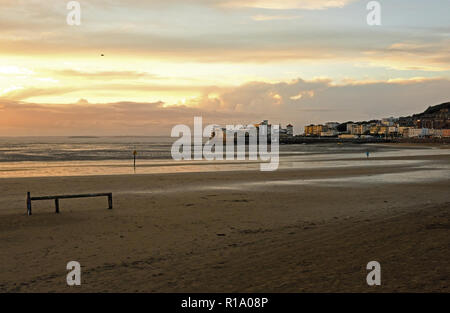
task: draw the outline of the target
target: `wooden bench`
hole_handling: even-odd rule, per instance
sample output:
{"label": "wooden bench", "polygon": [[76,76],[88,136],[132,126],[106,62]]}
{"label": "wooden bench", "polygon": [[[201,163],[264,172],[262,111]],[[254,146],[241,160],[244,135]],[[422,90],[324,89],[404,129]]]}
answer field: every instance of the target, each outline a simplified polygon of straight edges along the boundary
{"label": "wooden bench", "polygon": [[36,197],[31,197],[30,192],[27,192],[27,213],[29,216],[32,215],[32,204],[31,206],[32,201],[49,200],[55,200],[55,212],[58,213],[60,212],[59,207],[59,200],[62,199],[87,198],[94,197],[104,197],[102,196],[108,197],[108,201],[109,209],[112,209],[113,207],[112,197],[112,193],[99,193],[89,194],[67,195],[48,196]]}

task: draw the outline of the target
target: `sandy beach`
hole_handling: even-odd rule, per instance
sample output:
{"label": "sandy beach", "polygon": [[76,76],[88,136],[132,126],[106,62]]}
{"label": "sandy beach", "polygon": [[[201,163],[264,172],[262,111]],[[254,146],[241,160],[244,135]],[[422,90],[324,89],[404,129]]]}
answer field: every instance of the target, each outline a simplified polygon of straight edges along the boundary
{"label": "sandy beach", "polygon": [[[343,155],[325,160],[321,166],[285,166],[276,172],[240,171],[167,173],[105,176],[10,178],[0,178],[0,292],[337,292],[448,292],[450,283],[450,218],[449,173],[450,155],[437,150],[426,153],[375,156],[368,159]],[[33,216],[26,216],[25,197],[28,190],[35,196],[92,192],[114,192],[114,210],[107,210],[106,198],[61,200],[61,215],[54,214],[54,203],[50,201],[33,202]],[[77,260],[82,265],[82,286],[69,288],[66,283],[66,263]],[[383,285],[376,287],[366,285],[367,263],[374,260],[381,263]]]}
{"label": "sandy beach", "polygon": [[[450,293],[450,18],[450,1],[274,0],[184,0],[148,1],[124,0],[74,1],[0,0],[0,292],[17,304],[16,294],[108,294],[123,303],[115,293],[140,293],[144,309],[175,312],[276,311],[283,313],[306,308],[308,300],[316,310],[326,303],[336,309],[340,297],[344,308],[366,309],[344,296],[335,297],[333,293],[378,293],[397,293],[437,293]],[[49,300],[38,306],[34,300],[21,302],[47,309]],[[403,295],[398,300],[404,310]],[[319,297],[301,294],[320,293]]]}

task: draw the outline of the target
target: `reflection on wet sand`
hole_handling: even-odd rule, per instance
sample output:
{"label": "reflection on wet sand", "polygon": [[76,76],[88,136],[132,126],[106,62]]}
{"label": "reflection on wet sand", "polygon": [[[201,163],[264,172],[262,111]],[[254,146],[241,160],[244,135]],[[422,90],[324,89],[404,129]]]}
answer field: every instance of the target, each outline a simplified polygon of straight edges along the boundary
{"label": "reflection on wet sand", "polygon": [[[367,159],[364,154],[365,149],[361,145],[357,152],[350,150],[346,152],[337,153],[333,149],[330,153],[319,146],[315,154],[309,147],[308,153],[291,151],[282,151],[280,157],[280,164],[279,169],[283,170],[290,169],[320,169],[333,168],[395,166],[401,167],[406,166],[422,167],[440,160],[439,157],[450,154],[450,149],[381,149],[371,153],[371,157]],[[0,178],[17,177],[81,176],[112,175],[125,175],[134,173],[132,162],[121,160],[102,160],[98,161],[67,161],[37,162],[33,161],[17,162],[0,162]],[[230,161],[226,160],[220,161],[189,161],[157,160],[138,160],[136,174],[152,174],[190,172],[251,171],[259,170],[259,161]]]}

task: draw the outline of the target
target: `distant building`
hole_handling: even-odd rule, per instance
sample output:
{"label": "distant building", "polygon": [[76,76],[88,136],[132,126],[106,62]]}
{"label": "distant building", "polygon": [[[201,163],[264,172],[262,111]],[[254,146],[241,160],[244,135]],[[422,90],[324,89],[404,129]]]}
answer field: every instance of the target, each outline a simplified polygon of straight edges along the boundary
{"label": "distant building", "polygon": [[407,137],[405,134],[408,131],[409,127],[399,126],[397,129],[397,131],[400,136]]}
{"label": "distant building", "polygon": [[378,135],[385,136],[387,136],[389,133],[389,127],[387,126],[380,126],[378,130]]}
{"label": "distant building", "polygon": [[427,128],[430,129],[450,129],[450,118],[449,114],[450,106],[450,102],[449,102],[438,105],[429,107],[427,110],[419,114],[415,114],[411,116],[399,118],[398,122],[399,126],[403,126],[412,127],[419,129]]}
{"label": "distant building", "polygon": [[339,139],[358,139],[358,136],[350,134],[341,134],[340,136],[339,134]]}
{"label": "distant building", "polygon": [[340,124],[341,123],[335,122],[327,122],[325,125],[328,130],[332,130],[337,128]]}
{"label": "distant building", "polygon": [[394,125],[398,120],[397,118],[391,117],[389,118],[384,118],[381,120],[381,124],[384,126],[394,126]]}
{"label": "distant building", "polygon": [[[263,122],[247,126],[242,126],[237,129],[234,129],[231,133],[235,139],[242,137],[248,142],[251,133],[255,133],[257,137],[257,140],[259,140],[260,136],[267,136],[267,140],[270,141],[272,136],[272,126],[267,120],[261,121]],[[210,139],[215,138],[222,138],[225,145],[227,138],[227,133],[230,134],[230,132],[228,132],[226,127],[215,126],[211,132]],[[279,136],[286,136],[287,130],[280,127],[279,130]],[[264,127],[261,130],[261,126],[266,126]]]}
{"label": "distant building", "polygon": [[305,127],[305,136],[320,136],[321,133],[326,130],[325,126],[323,125],[312,125],[314,124],[306,126]]}
{"label": "distant building", "polygon": [[429,109],[425,112],[416,120],[416,124],[417,128],[442,129],[447,129],[450,125],[450,118],[448,113],[449,111],[448,107],[443,107],[436,111]]}
{"label": "distant building", "polygon": [[348,134],[354,134],[352,135],[358,134],[358,125],[354,123],[347,123],[346,128]]}
{"label": "distant building", "polygon": [[441,129],[429,129],[428,132],[428,136],[433,137],[439,138],[443,137],[443,130]]}
{"label": "distant building", "polygon": [[263,129],[263,131],[261,133],[261,135],[266,136],[266,135],[270,137],[270,136],[272,132],[272,126],[273,125],[269,124],[268,120],[264,120],[260,123],[256,124],[253,125],[257,128],[259,135],[259,128],[262,126],[267,126],[261,129]]}
{"label": "distant building", "polygon": [[388,127],[388,134],[391,135],[396,135],[398,132],[398,128],[395,126],[392,126]]}
{"label": "distant building", "polygon": [[323,132],[321,132],[320,136],[323,137],[335,137],[339,134],[338,131],[337,131],[333,129],[328,129],[327,131]]}
{"label": "distant building", "polygon": [[446,138],[450,137],[450,118],[449,114],[450,108],[450,101],[442,104],[430,107],[422,113],[410,116],[397,118],[394,117],[384,118],[380,120],[372,120],[360,122],[347,122],[343,123],[333,122],[328,122],[323,125],[316,125],[312,124],[305,127],[305,136],[332,137],[340,135],[339,138],[351,139],[349,138],[360,138],[381,137],[388,138],[398,137],[413,138]]}
{"label": "distant building", "polygon": [[280,124],[279,131],[279,138],[284,138],[288,137],[287,132],[287,130],[280,127],[282,126]]}
{"label": "distant building", "polygon": [[374,125],[372,126],[371,126],[369,131],[370,133],[370,135],[374,136],[378,135],[379,130],[380,126]]}
{"label": "distant building", "polygon": [[370,133],[371,125],[372,124],[364,123],[357,123],[359,124],[352,123],[348,123],[347,126],[347,133],[354,135],[359,135],[357,136],[365,135],[369,133]]}
{"label": "distant building", "polygon": [[408,138],[421,138],[425,137],[429,135],[429,130],[425,128],[410,128],[407,134]]}
{"label": "distant building", "polygon": [[287,134],[287,136],[293,136],[294,134],[293,125],[289,124],[286,126]]}

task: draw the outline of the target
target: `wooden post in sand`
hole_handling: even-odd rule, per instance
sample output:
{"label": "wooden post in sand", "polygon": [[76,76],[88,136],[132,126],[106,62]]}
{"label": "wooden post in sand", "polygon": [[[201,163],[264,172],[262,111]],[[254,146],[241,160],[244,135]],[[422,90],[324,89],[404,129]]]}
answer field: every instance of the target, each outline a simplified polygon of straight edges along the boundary
{"label": "wooden post in sand", "polygon": [[109,209],[112,210],[113,208],[113,206],[112,193],[108,195],[108,199]]}
{"label": "wooden post in sand", "polygon": [[60,213],[59,210],[59,198],[55,198],[55,213],[59,214]]}
{"label": "wooden post in sand", "polygon": [[30,192],[27,192],[27,212],[28,216],[32,215],[31,199]]}

